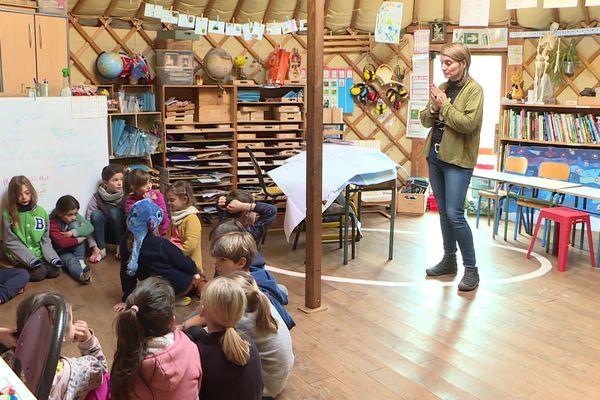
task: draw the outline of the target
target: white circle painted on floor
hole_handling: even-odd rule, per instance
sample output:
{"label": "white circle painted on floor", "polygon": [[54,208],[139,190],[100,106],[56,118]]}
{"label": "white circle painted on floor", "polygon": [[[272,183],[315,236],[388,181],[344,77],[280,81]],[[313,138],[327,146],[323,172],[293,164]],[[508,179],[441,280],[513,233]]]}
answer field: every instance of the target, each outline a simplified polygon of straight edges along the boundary
{"label": "white circle painted on floor", "polygon": [[[437,286],[444,287],[457,285],[458,281],[441,281],[434,279],[424,279],[420,281],[407,282],[387,281],[370,280],[322,275],[322,281],[386,287],[416,287]],[[504,278],[486,279],[481,279],[480,286],[487,286],[507,284],[525,281],[540,277],[552,270],[552,266],[549,260],[545,257],[532,251],[532,255],[541,265],[535,270],[531,272],[514,276]],[[286,270],[281,268],[267,265],[266,268],[270,271],[281,274],[300,278],[304,278],[306,273]],[[527,250],[517,248],[510,246],[495,244],[491,245],[507,250],[526,254]],[[376,231],[376,229],[368,229],[371,231]],[[387,233],[388,230],[381,229]]]}

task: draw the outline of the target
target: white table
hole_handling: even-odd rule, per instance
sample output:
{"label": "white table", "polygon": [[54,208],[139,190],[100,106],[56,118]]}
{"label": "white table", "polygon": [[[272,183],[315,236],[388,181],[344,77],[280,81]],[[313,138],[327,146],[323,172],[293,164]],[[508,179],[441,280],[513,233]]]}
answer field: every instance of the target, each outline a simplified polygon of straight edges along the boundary
{"label": "white table", "polygon": [[[554,192],[560,192],[563,190],[577,188],[583,185],[574,182],[562,181],[537,177],[528,176],[491,170],[474,169],[473,176],[479,178],[496,181],[497,183],[506,183],[540,190],[544,190]],[[498,192],[499,190],[499,185],[497,184],[495,189],[496,197],[496,208],[498,208],[499,198]],[[497,211],[494,216],[494,228],[492,232],[494,239],[496,234]]]}
{"label": "white table", "polygon": [[[396,163],[378,149],[374,149],[354,146],[331,144],[323,144],[323,187],[322,196],[323,210],[327,209],[339,195],[345,187],[351,184],[363,186],[386,182],[396,179]],[[294,228],[306,218],[306,151],[288,159],[285,164],[268,172],[268,174],[287,197],[286,211],[284,222],[284,231],[288,240]],[[389,240],[393,241],[393,231]],[[393,230],[393,217],[390,222]]]}

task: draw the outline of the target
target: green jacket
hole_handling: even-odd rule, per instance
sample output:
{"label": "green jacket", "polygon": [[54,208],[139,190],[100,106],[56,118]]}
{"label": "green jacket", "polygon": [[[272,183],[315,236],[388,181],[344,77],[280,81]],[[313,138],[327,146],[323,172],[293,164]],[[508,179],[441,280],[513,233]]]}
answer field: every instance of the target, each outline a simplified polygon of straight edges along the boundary
{"label": "green jacket", "polygon": [[5,255],[12,262],[18,261],[26,265],[30,265],[31,260],[36,258],[40,259],[44,259],[49,262],[59,257],[52,246],[49,235],[49,222],[47,212],[41,206],[37,206],[31,210],[18,213],[19,223],[18,227],[11,226],[12,220],[6,208],[3,213],[3,234]]}
{"label": "green jacket", "polygon": [[[438,160],[464,168],[472,169],[476,166],[480,140],[480,134],[483,117],[483,91],[480,85],[471,78],[462,88],[452,104],[448,101],[442,105],[438,114],[444,118],[445,126],[438,155]],[[422,125],[428,128],[433,128],[436,120],[430,111],[431,100],[425,109],[421,111],[420,118]],[[425,157],[428,157],[431,144],[433,129],[431,129],[427,137],[424,152]],[[440,89],[445,90],[448,83],[440,84]]]}

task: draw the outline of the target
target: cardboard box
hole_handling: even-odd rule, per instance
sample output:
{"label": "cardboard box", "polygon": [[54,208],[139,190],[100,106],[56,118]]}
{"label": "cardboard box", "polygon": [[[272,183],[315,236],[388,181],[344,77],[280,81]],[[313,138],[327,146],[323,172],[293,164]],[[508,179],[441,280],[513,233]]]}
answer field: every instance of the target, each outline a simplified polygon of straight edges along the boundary
{"label": "cardboard box", "polygon": [[193,40],[187,40],[165,39],[155,39],[154,43],[156,49],[174,50],[193,50]]}
{"label": "cardboard box", "polygon": [[332,123],[332,109],[330,108],[324,108],[323,111],[323,123],[327,124]]}
{"label": "cardboard box", "polygon": [[422,215],[425,213],[426,207],[427,194],[405,193],[398,193],[396,197],[396,213],[400,214],[415,215]]}
{"label": "cardboard box", "polygon": [[600,97],[592,97],[580,96],[582,97],[578,97],[578,106],[600,107]]}
{"label": "cardboard box", "polygon": [[331,108],[331,118],[330,122],[336,124],[344,123],[343,122],[343,110],[340,108]]}

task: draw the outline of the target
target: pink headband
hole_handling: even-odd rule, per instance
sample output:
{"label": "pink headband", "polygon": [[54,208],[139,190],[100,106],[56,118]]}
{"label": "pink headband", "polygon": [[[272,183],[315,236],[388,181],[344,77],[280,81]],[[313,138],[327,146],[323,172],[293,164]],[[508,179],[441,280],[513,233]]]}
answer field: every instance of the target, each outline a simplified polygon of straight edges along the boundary
{"label": "pink headband", "polygon": [[129,308],[132,310],[137,314],[138,311],[139,313],[139,307],[137,305],[133,305]]}

